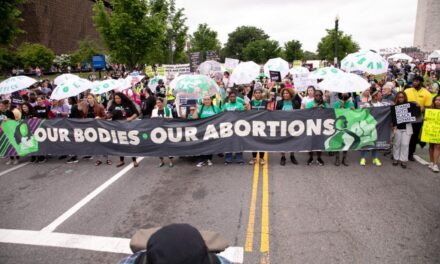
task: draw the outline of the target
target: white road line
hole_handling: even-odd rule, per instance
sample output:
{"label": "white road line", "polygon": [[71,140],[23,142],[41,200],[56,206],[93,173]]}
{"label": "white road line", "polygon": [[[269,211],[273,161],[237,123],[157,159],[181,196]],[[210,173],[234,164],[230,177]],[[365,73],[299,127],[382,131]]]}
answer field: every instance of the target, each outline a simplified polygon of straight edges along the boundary
{"label": "white road line", "polygon": [[[44,232],[52,232],[60,225],[79,210],[85,205],[97,196],[109,186],[116,181],[134,167],[132,163],[127,166],[112,177],[96,189],[89,194],[76,204],[60,216],[47,226],[40,231]],[[145,158],[142,157],[137,159],[138,162]]]}
{"label": "white road line", "polygon": [[426,161],[422,158],[417,155],[413,155],[414,159],[421,164],[425,166],[429,165],[429,162]]}
{"label": "white road line", "polygon": [[[129,245],[130,239],[124,238],[83,235],[76,234],[56,233],[57,232],[50,233],[39,231],[7,229],[0,229],[0,243],[20,244],[36,246],[44,246],[77,249],[105,252],[127,254],[132,254],[132,252]],[[229,260],[230,262],[239,264],[243,263],[244,255],[244,251],[242,247],[228,247],[226,250],[219,254]]]}
{"label": "white road line", "polygon": [[29,164],[31,162],[24,162],[26,163],[22,163],[19,165],[15,166],[0,173],[0,177],[9,173],[20,168],[25,166]]}

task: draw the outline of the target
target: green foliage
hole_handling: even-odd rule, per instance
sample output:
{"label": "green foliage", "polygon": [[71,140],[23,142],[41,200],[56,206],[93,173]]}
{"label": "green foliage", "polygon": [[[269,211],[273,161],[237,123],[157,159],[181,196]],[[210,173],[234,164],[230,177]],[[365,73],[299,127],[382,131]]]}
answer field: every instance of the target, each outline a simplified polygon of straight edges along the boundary
{"label": "green foliage", "polygon": [[19,28],[19,24],[22,20],[21,16],[21,12],[18,7],[18,6],[24,2],[24,0],[7,0],[0,2],[0,45],[7,45],[12,43],[15,39],[18,34],[24,32],[24,31]]}
{"label": "green foliage", "polygon": [[35,67],[42,67],[47,70],[52,66],[55,55],[53,51],[43,45],[35,43],[23,43],[17,50],[17,55],[19,59],[20,63],[24,68]]}
{"label": "green foliage", "polygon": [[319,58],[319,57],[316,53],[309,51],[304,51],[303,58],[305,60],[318,60]]}
{"label": "green foliage", "polygon": [[212,50],[220,50],[221,46],[220,42],[217,37],[217,32],[213,30],[210,29],[207,24],[199,24],[197,29],[190,38],[191,51],[195,52],[200,51],[204,53],[207,51]]}
{"label": "green foliage", "polygon": [[85,39],[78,42],[78,49],[74,51],[71,55],[71,63],[74,64],[86,62],[90,64],[92,60],[92,56],[95,55],[102,54],[103,52],[96,43],[95,41],[88,38]]}
{"label": "green foliage", "polygon": [[54,61],[53,59],[53,64],[58,67],[62,69],[66,69],[68,66],[72,64],[71,55],[67,54],[63,54],[59,55],[56,55]]}
{"label": "green foliage", "polygon": [[17,63],[17,59],[16,54],[9,49],[3,48],[0,47],[0,72],[5,72],[10,70],[14,67],[15,67]]}
{"label": "green foliage", "polygon": [[167,34],[168,38],[165,42],[164,57],[163,62],[170,62],[170,39],[174,40],[173,41],[173,49],[174,63],[184,63],[188,62],[188,57],[185,51],[186,43],[188,32],[188,28],[185,23],[187,19],[184,14],[184,9],[182,8],[175,11],[175,5],[173,0],[171,0],[168,15],[168,20],[172,22],[170,23],[171,27],[167,30]]}
{"label": "green foliage", "polygon": [[222,53],[226,57],[232,58],[236,58],[242,60],[244,59],[244,50],[249,43],[259,40],[266,40],[270,37],[261,29],[251,26],[241,26],[234,31],[228,35],[228,40]]}
{"label": "green foliage", "polygon": [[284,59],[290,63],[291,63],[295,60],[299,60],[303,59],[304,53],[304,52],[302,49],[302,45],[300,41],[294,40],[290,40],[292,41],[289,41],[284,44],[284,50],[283,54]]}
{"label": "green foliage", "polygon": [[[334,29],[327,29],[327,35],[323,37],[319,43],[318,42],[318,47],[317,51],[319,58],[328,60],[329,61],[334,61],[335,39],[336,33]],[[350,53],[358,51],[360,47],[357,43],[353,41],[351,35],[345,35],[342,31],[338,31],[338,52],[337,56],[339,61]]]}
{"label": "green foliage", "polygon": [[277,41],[265,39],[260,39],[251,42],[244,48],[243,53],[243,58],[247,61],[251,60],[257,63],[264,63],[271,58],[279,57],[281,50]]}
{"label": "green foliage", "polygon": [[107,11],[102,1],[98,1],[93,8],[95,14],[93,18],[98,31],[111,56],[115,61],[125,64],[130,67],[134,67],[138,64],[148,63],[148,58],[151,58],[151,54],[160,49],[161,44],[163,43],[164,33],[166,29],[163,21],[165,13],[154,13],[153,6],[149,1],[139,0],[112,0],[113,9],[111,13]]}

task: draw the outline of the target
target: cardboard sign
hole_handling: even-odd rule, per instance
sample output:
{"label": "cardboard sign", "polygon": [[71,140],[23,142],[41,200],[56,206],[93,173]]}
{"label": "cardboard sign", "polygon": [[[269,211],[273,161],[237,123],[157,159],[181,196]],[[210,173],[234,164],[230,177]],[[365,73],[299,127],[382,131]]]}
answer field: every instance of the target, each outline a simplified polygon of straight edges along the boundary
{"label": "cardboard sign", "polygon": [[440,110],[436,109],[426,109],[425,112],[425,120],[423,124],[421,139],[421,141],[425,142],[430,143],[440,144]]}
{"label": "cardboard sign", "polygon": [[415,104],[409,103],[405,103],[407,104],[404,104],[393,106],[393,112],[395,120],[397,125],[400,124],[413,123],[417,122],[417,118],[420,114],[420,110]]}
{"label": "cardboard sign", "polygon": [[175,75],[188,74],[191,72],[190,64],[170,64],[168,65],[163,65],[163,67],[165,70],[167,76],[170,75],[177,76]]}
{"label": "cardboard sign", "polygon": [[280,82],[282,81],[281,77],[281,73],[278,71],[269,71],[271,81]]}
{"label": "cardboard sign", "polygon": [[201,57],[201,53],[199,52],[194,52],[189,54],[190,64],[190,71],[192,72],[196,72],[200,64],[202,59]]}
{"label": "cardboard sign", "polygon": [[226,69],[230,69],[231,70],[235,69],[238,64],[239,64],[239,60],[237,59],[227,58],[225,59],[225,63],[224,65]]}

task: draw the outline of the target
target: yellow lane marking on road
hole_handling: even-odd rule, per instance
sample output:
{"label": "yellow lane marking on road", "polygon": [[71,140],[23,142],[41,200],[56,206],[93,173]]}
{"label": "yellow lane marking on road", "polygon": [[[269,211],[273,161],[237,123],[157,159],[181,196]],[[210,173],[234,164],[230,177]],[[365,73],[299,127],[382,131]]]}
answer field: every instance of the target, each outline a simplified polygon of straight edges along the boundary
{"label": "yellow lane marking on road", "polygon": [[268,153],[265,153],[266,162],[263,166],[262,193],[262,203],[261,236],[261,244],[260,251],[262,254],[260,264],[270,264],[269,251],[270,251],[269,230],[269,189],[268,166]]}
{"label": "yellow lane marking on road", "polygon": [[251,204],[249,212],[249,217],[246,236],[245,247],[245,252],[252,252],[253,248],[254,231],[255,221],[256,202],[257,198],[259,179],[259,155],[257,155],[257,158],[254,167],[253,184],[252,189]]}

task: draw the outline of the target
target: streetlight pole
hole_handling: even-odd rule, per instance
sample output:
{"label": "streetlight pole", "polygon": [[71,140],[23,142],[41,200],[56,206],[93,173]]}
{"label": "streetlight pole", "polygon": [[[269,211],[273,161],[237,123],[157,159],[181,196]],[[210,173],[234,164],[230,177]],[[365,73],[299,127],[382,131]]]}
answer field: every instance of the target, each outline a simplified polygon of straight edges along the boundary
{"label": "streetlight pole", "polygon": [[334,59],[334,63],[335,67],[338,67],[338,33],[339,19],[339,15],[337,15],[335,19],[335,46]]}

